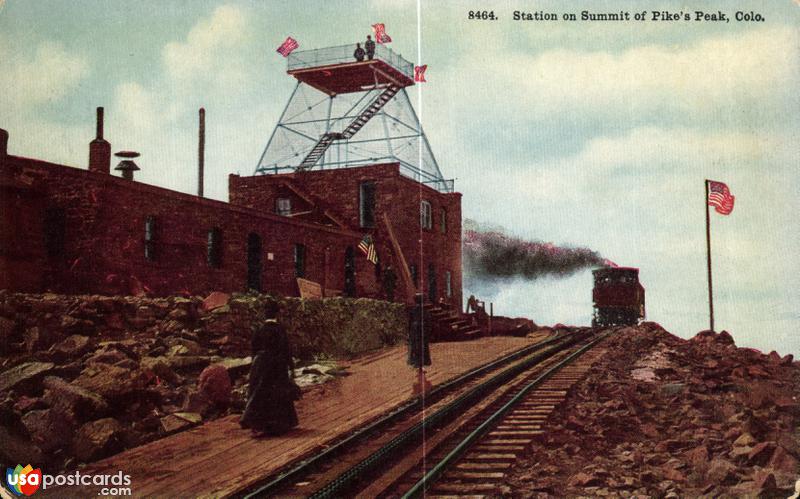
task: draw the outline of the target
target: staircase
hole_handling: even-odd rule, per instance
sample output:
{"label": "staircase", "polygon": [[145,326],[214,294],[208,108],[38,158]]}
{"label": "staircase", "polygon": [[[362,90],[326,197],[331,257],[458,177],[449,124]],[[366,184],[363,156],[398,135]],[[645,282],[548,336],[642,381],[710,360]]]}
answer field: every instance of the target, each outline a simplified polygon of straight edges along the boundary
{"label": "staircase", "polygon": [[359,114],[342,132],[328,132],[322,135],[315,145],[303,160],[298,167],[299,171],[313,168],[329,147],[336,140],[348,140],[354,135],[388,102],[395,96],[401,87],[390,85],[367,106]]}
{"label": "staircase", "polygon": [[438,305],[426,304],[424,308],[428,311],[433,323],[431,341],[461,341],[478,338],[482,335],[481,329],[477,326],[471,325],[469,321],[463,318],[458,312],[448,308],[444,308]]}

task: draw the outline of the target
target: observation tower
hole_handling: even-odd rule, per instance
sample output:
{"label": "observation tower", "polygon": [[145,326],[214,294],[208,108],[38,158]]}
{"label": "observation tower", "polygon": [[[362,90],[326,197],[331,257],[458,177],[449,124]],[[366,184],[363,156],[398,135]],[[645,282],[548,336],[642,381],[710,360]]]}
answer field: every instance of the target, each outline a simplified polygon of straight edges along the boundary
{"label": "observation tower", "polygon": [[442,192],[453,192],[453,181],[444,179],[405,88],[414,85],[414,65],[383,45],[377,45],[373,59],[358,61],[353,56],[355,44],[294,52],[289,55],[287,73],[298,81],[255,169],[255,174],[277,174],[316,169],[337,169],[393,162],[399,163],[401,174]]}

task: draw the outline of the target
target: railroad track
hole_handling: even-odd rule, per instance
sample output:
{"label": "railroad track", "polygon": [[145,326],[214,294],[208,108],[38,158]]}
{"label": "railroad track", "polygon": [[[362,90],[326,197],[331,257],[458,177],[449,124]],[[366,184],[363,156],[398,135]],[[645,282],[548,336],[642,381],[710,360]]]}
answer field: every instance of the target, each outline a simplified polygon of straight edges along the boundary
{"label": "railroad track", "polygon": [[570,388],[580,381],[603,352],[592,348],[607,335],[602,335],[558,360],[539,373],[509,390],[491,409],[468,423],[438,448],[427,454],[419,464],[401,478],[375,495],[400,497],[404,499],[424,496],[430,499],[456,496],[482,497],[500,495],[502,482],[515,461],[541,435],[545,433],[545,423],[551,414],[566,397]]}
{"label": "railroad track", "polygon": [[403,428],[416,423],[425,409],[440,403],[444,403],[471,387],[481,383],[486,377],[512,363],[565,341],[568,337],[554,335],[538,343],[528,346],[437,386],[426,395],[425,399],[416,398],[400,406],[388,414],[365,425],[338,441],[332,442],[308,456],[275,473],[236,495],[235,497],[271,497],[277,495],[285,496],[290,489],[294,494],[287,494],[301,496],[308,495],[329,481],[344,469],[348,463],[355,464],[354,459],[368,455],[365,450],[375,449],[385,436],[399,431]]}
{"label": "railroad track", "polygon": [[[475,370],[432,391],[423,404],[418,400],[379,420],[294,467],[266,480],[259,486],[241,495],[245,497],[327,497],[384,495],[394,486],[397,491],[413,478],[413,469],[428,471],[427,467],[418,465],[420,455],[427,456],[426,447],[440,449],[446,435],[458,435],[475,423],[476,411],[486,412],[514,390],[569,356],[579,344],[587,343],[594,334],[588,329],[568,336],[552,338],[517,352],[491,364]],[[526,431],[499,429],[496,431]],[[421,445],[424,451],[416,450]]]}

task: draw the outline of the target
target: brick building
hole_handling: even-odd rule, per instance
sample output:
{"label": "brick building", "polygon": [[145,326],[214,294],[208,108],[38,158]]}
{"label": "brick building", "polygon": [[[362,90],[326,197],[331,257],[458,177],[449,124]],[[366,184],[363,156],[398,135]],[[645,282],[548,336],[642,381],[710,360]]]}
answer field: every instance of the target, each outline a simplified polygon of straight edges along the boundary
{"label": "brick building", "polygon": [[[0,289],[34,292],[121,294],[147,292],[157,295],[255,290],[290,296],[299,295],[298,277],[319,284],[326,294],[386,298],[388,281],[396,280],[395,300],[407,300],[416,292],[423,292],[429,301],[443,300],[459,307],[462,301],[460,194],[452,192],[452,183],[443,180],[403,87],[414,84],[409,63],[383,47],[373,60],[352,62],[337,55],[341,48],[349,58],[353,50],[348,46],[312,51],[314,65],[289,61],[289,73],[299,81],[254,176],[229,176],[229,203],[202,198],[203,110],[201,114],[199,193],[198,197],[134,181],[135,162],[125,158],[116,168],[123,178],[111,174],[111,145],[103,139],[103,108],[98,108],[97,136],[90,144],[87,170],[7,154],[8,133],[0,129]],[[318,102],[327,107],[324,119],[287,120],[293,101],[306,88],[323,96]],[[367,234],[375,244],[378,264],[371,263],[358,247]],[[281,141],[278,130],[309,139],[307,145]],[[281,146],[290,150],[290,165],[270,160],[282,153]],[[364,153],[371,144],[385,145],[390,154]],[[313,110],[304,95],[300,113]],[[416,144],[424,164],[414,165],[415,149]],[[387,134],[377,139],[370,136],[374,129]],[[335,106],[347,109],[336,119]],[[349,158],[337,163],[333,156]]]}

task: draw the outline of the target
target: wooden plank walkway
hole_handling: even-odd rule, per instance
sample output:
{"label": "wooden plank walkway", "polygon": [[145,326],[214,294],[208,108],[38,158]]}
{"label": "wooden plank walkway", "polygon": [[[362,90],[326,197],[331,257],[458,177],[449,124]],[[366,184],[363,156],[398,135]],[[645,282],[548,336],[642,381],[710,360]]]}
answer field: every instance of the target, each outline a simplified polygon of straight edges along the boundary
{"label": "wooden plank walkway", "polygon": [[[133,497],[221,497],[238,492],[302,456],[410,399],[417,372],[406,364],[406,347],[394,347],[349,363],[343,363],[351,374],[308,390],[296,405],[300,426],[288,434],[280,437],[252,438],[250,431],[239,428],[237,415],[232,415],[124,452],[89,466],[82,473],[114,473],[121,471],[131,476]],[[543,339],[545,334],[527,338],[493,337],[466,342],[431,344],[431,354],[433,365],[428,368],[428,379],[436,385],[506,354]],[[51,490],[62,497],[67,495],[96,496],[99,488],[57,488]]]}

